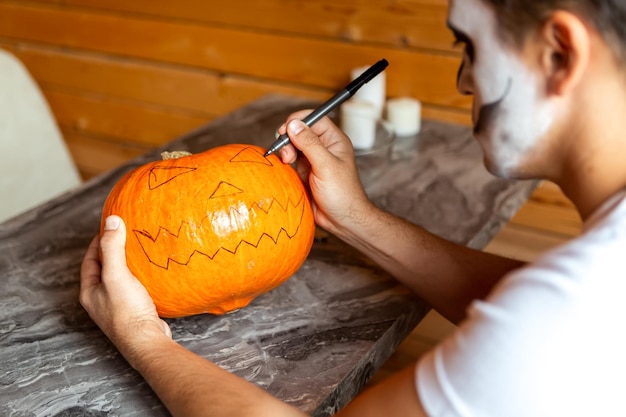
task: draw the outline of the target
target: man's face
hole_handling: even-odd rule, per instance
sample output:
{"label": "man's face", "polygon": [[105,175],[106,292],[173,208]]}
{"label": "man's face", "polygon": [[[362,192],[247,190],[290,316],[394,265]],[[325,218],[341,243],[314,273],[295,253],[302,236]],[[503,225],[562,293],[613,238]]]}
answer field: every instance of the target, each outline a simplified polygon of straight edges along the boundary
{"label": "man's face", "polygon": [[527,175],[527,165],[540,140],[548,130],[553,120],[553,111],[540,89],[538,79],[524,63],[513,47],[504,43],[498,32],[495,12],[481,0],[450,0],[448,24],[460,43],[465,43],[465,49],[457,80],[459,92],[474,95],[473,110],[474,135],[482,147],[485,155],[485,164],[493,174],[505,177],[523,177]]}

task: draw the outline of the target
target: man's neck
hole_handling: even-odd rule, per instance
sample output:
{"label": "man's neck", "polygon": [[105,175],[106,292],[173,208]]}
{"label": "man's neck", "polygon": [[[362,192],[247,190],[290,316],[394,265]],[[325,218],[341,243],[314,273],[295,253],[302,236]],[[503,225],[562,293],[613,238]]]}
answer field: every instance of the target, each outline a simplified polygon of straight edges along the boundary
{"label": "man's neck", "polygon": [[[626,165],[623,160],[626,153],[626,127],[622,136],[609,126],[620,126],[619,122],[614,124],[601,124],[602,127],[586,135],[583,133],[579,138],[586,136],[586,138],[574,142],[576,149],[573,156],[568,159],[567,164],[560,177],[554,181],[562,188],[564,193],[575,205],[583,221],[590,216],[606,201],[626,187]],[[626,121],[626,112],[623,117]],[[622,121],[623,126],[626,122]]]}

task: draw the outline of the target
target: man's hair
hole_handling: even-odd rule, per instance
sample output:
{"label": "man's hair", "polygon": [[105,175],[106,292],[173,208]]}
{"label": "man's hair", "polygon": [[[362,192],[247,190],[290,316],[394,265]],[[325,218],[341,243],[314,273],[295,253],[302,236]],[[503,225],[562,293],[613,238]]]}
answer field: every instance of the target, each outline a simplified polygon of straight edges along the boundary
{"label": "man's hair", "polygon": [[616,56],[621,63],[626,63],[626,0],[482,0],[494,7],[504,36],[520,44],[531,30],[537,28],[553,12],[557,10],[566,10],[577,15],[593,26],[596,31],[601,34]]}

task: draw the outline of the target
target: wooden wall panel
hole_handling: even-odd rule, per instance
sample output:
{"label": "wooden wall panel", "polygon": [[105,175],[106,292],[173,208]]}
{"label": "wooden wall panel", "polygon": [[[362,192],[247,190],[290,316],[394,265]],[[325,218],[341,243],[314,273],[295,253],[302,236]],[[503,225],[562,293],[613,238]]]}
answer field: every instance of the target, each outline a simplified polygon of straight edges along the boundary
{"label": "wooden wall panel", "polygon": [[412,47],[441,50],[451,50],[453,38],[442,23],[446,20],[447,0],[400,0],[385,2],[366,0],[318,0],[314,1],[268,0],[261,1],[233,0],[219,3],[217,7],[215,2],[203,0],[187,0],[183,3],[169,0],[137,0],[129,1],[91,0],[49,0],[48,3],[69,5],[127,15],[149,16],[203,23],[225,25],[285,34],[305,35],[315,37],[324,37],[346,41],[379,43],[405,47]]}
{"label": "wooden wall panel", "polygon": [[[423,102],[423,116],[465,124],[469,122],[470,99],[456,93],[454,83],[460,54],[451,47],[451,37],[445,26],[446,0],[400,0],[388,3],[359,0],[316,1],[290,0],[246,1],[166,0],[50,0],[12,1],[0,0],[0,47],[12,51],[28,68],[44,92],[73,152],[81,171],[87,177],[114,166],[90,163],[90,145],[100,152],[107,147],[125,157],[168,140],[269,93],[281,93],[322,100],[328,97],[347,82],[351,68],[373,63],[384,56],[391,64],[386,71],[388,96],[413,96]],[[115,158],[108,158],[109,163],[120,162]]]}
{"label": "wooden wall panel", "polygon": [[95,96],[78,95],[67,92],[43,89],[45,96],[53,109],[59,125],[66,130],[70,129],[80,132],[96,133],[117,138],[123,142],[133,142],[154,147],[209,122],[211,118],[192,115],[188,113],[177,113],[158,107],[152,107],[137,105],[133,102],[123,101]]}
{"label": "wooden wall panel", "polygon": [[[459,62],[457,56],[386,48],[376,45],[356,44],[306,37],[287,37],[271,33],[241,31],[229,28],[200,26],[183,23],[115,16],[62,9],[46,8],[0,3],[0,36],[54,44],[67,47],[209,69],[219,73],[233,73],[275,81],[295,83],[332,89],[347,83],[350,69],[361,65],[372,64],[380,58],[387,58],[391,64],[387,71],[389,96],[406,94],[420,96],[424,102],[440,105],[467,108],[469,100],[456,92],[455,81]],[[319,63],[312,68],[311,62]]]}
{"label": "wooden wall panel", "polygon": [[125,98],[199,113],[214,117],[232,111],[241,106],[242,102],[248,102],[270,93],[278,93],[301,96],[321,100],[327,97],[326,90],[295,86],[270,84],[261,80],[233,75],[221,75],[215,72],[194,68],[184,68],[171,66],[155,65],[140,61],[126,60],[99,54],[87,53],[78,54],[61,50],[50,50],[40,46],[26,45],[18,46],[0,42],[0,46],[11,51],[23,62],[40,84],[75,90],[87,91],[120,98]]}
{"label": "wooden wall panel", "polygon": [[71,154],[75,160],[79,162],[79,168],[83,176],[87,178],[95,176],[103,172],[107,171],[147,152],[150,148],[135,144],[125,144],[107,140],[107,137],[97,136],[91,136],[79,133],[73,130],[61,129]]}

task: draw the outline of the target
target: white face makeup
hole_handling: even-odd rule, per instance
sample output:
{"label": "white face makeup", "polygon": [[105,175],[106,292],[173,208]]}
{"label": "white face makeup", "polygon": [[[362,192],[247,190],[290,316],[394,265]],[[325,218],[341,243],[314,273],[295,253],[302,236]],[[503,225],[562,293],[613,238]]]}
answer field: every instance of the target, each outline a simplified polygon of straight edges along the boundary
{"label": "white face makeup", "polygon": [[487,168],[496,175],[506,177],[523,176],[522,166],[552,124],[553,118],[553,110],[548,101],[539,95],[538,80],[513,51],[512,47],[504,45],[498,32],[495,12],[481,0],[450,0],[448,24],[460,40],[466,43],[466,48],[461,69],[459,71],[459,91],[474,94],[474,135],[483,148]]}

